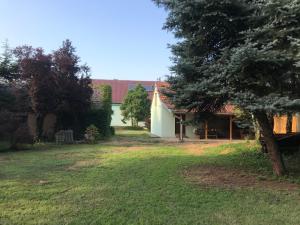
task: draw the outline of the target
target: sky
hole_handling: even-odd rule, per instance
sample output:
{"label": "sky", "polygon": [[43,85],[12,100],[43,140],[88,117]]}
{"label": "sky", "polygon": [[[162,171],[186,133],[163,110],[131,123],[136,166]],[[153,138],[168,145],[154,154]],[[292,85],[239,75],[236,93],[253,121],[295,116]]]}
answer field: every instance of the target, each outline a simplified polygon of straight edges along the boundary
{"label": "sky", "polygon": [[92,78],[99,79],[156,80],[170,74],[169,67],[172,64],[170,59],[171,55],[170,49],[166,46],[175,42],[173,35],[162,28],[167,15],[163,8],[159,8],[150,0],[31,0],[0,0],[0,41],[3,42],[7,39],[10,47],[14,47],[26,44],[35,47],[43,47],[48,54],[61,46],[63,40],[70,39],[76,48],[77,52],[81,59],[82,63],[87,63],[91,68]]}

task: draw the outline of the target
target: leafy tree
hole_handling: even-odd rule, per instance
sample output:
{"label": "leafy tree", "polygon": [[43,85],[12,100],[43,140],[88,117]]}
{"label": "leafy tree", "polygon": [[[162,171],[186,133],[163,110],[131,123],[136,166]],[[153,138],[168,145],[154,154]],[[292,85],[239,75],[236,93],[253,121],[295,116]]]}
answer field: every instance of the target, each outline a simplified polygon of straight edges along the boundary
{"label": "leafy tree", "polygon": [[52,70],[53,65],[52,60],[52,56],[48,54],[45,54],[43,49],[39,48],[34,49],[30,46],[22,46],[17,48],[13,51],[18,59],[19,70],[21,78],[26,84],[28,88],[28,93],[30,97],[31,107],[32,112],[34,112],[37,117],[37,137],[41,137],[42,133],[43,120],[47,113],[52,113],[56,112],[56,108],[58,103],[57,98],[58,95],[57,90],[57,85],[54,74]]}
{"label": "leafy tree", "polygon": [[138,126],[138,122],[140,121],[144,121],[149,117],[150,113],[150,101],[148,98],[148,94],[144,87],[140,84],[138,84],[133,90],[129,90],[129,91],[123,103],[120,108],[122,112],[123,117],[123,121],[125,124],[125,121],[131,120],[132,126]]}
{"label": "leafy tree", "polygon": [[89,111],[91,104],[91,97],[93,92],[91,86],[90,71],[88,66],[79,64],[80,58],[76,54],[76,50],[72,45],[71,41],[67,40],[63,42],[62,47],[57,50],[53,52],[53,71],[55,79],[55,83],[57,84],[57,101],[58,101],[56,110],[58,117],[58,123],[59,128],[64,129],[72,129],[76,131],[75,134],[82,130],[82,127],[85,115]]}
{"label": "leafy tree", "polygon": [[90,109],[92,90],[90,86],[91,80],[90,81],[89,68],[85,65],[79,65],[80,60],[76,53],[75,49],[70,41],[66,39],[63,43],[62,47],[50,54],[45,54],[43,48],[34,48],[30,46],[23,46],[15,48],[14,53],[18,60],[19,69],[21,77],[24,80],[28,87],[32,111],[36,114],[38,121],[38,137],[41,137],[43,121],[45,117],[48,113],[52,113],[56,114],[58,118],[57,125],[58,129],[74,129],[76,136],[83,129],[83,122],[86,112]]}
{"label": "leafy tree", "polygon": [[172,70],[176,76],[170,77],[171,89],[176,90],[175,102],[178,107],[183,107],[200,112],[213,112],[219,109],[229,102],[236,105],[241,109],[254,115],[259,124],[265,140],[274,171],[278,175],[284,175],[285,169],[283,161],[273,134],[273,129],[268,118],[275,114],[298,111],[300,102],[299,93],[300,80],[299,75],[299,43],[300,5],[299,1],[289,0],[214,0],[192,1],[187,0],[179,1],[155,0],[157,4],[165,7],[169,12],[165,28],[173,31],[176,37],[180,38],[180,42],[172,46],[175,64]]}

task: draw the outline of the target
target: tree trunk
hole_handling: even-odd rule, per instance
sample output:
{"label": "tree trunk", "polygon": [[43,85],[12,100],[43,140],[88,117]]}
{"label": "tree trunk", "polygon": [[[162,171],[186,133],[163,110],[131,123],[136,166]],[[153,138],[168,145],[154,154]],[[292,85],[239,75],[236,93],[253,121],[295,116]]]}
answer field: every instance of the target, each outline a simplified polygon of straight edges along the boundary
{"label": "tree trunk", "polygon": [[290,113],[287,114],[287,119],[286,130],[287,134],[288,134],[292,133],[292,129],[293,115]]}
{"label": "tree trunk", "polygon": [[281,153],[280,154],[279,148],[274,136],[273,130],[269,122],[268,117],[266,113],[263,113],[259,112],[261,113],[256,113],[255,116],[261,128],[261,129],[265,143],[266,144],[269,156],[272,163],[274,173],[278,176],[280,176],[285,175],[286,171]]}
{"label": "tree trunk", "polygon": [[37,127],[37,137],[39,141],[42,137],[43,132],[43,128],[44,116],[45,118],[44,114],[40,113],[36,113]]}
{"label": "tree trunk", "polygon": [[257,121],[257,120],[254,119],[253,124],[255,135],[255,140],[259,141],[258,140],[260,139],[261,135],[260,128],[259,130],[259,125]]}

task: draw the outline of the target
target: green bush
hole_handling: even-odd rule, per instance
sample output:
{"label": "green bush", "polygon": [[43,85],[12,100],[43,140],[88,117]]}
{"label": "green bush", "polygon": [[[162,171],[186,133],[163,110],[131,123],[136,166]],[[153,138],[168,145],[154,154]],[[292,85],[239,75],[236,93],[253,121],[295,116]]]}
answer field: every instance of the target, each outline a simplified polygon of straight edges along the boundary
{"label": "green bush", "polygon": [[115,128],[111,126],[110,128],[110,132],[113,137],[115,134]]}
{"label": "green bush", "polygon": [[101,109],[93,109],[88,112],[85,118],[85,127],[89,126],[90,124],[94,124],[100,131],[100,136],[104,138],[107,138],[111,136],[110,121],[108,114],[110,113],[105,110],[100,108]]}
{"label": "green bush", "polygon": [[124,127],[125,130],[134,130],[139,131],[140,130],[144,130],[144,128],[143,127],[135,126],[127,126],[129,127]]}
{"label": "green bush", "polygon": [[85,134],[85,138],[87,142],[87,143],[94,144],[98,141],[100,137],[100,133],[98,128],[94,125],[93,124],[89,126],[86,129]]}
{"label": "green bush", "polygon": [[100,130],[100,134],[101,138],[107,138],[114,134],[114,132],[111,128],[110,123],[111,125],[112,113],[113,113],[112,108],[112,91],[111,86],[107,85],[99,85],[101,86],[95,88],[99,89],[100,94],[99,98],[100,104],[94,104],[91,110],[85,116],[85,127],[91,125],[89,124],[93,124]]}

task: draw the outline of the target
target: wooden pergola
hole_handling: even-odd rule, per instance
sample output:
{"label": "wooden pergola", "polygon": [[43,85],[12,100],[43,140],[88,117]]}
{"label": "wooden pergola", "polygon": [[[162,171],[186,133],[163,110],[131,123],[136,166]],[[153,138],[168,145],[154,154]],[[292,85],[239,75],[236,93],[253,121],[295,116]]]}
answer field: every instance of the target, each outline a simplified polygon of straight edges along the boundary
{"label": "wooden pergola", "polygon": [[[183,115],[182,113],[178,115],[174,114],[175,118],[177,118],[178,119],[180,124],[180,128],[179,141],[182,142],[184,138],[183,129],[184,124],[183,126],[184,121],[183,118],[184,113]],[[235,117],[231,114],[217,114],[219,115],[228,116],[229,118],[229,122],[228,126],[229,130],[229,140],[232,141],[233,139],[233,117]],[[205,136],[205,140],[208,140],[209,138],[209,131],[208,126],[208,122],[206,119],[204,127]]]}
{"label": "wooden pergola", "polygon": [[[229,115],[229,126],[228,124],[229,130],[229,140],[232,141],[233,139],[233,115]],[[208,127],[208,122],[206,119],[205,124],[205,138],[206,140],[210,139],[208,137],[208,130],[209,132]]]}

